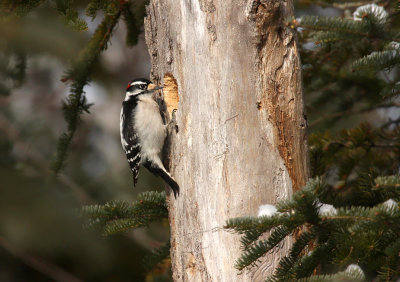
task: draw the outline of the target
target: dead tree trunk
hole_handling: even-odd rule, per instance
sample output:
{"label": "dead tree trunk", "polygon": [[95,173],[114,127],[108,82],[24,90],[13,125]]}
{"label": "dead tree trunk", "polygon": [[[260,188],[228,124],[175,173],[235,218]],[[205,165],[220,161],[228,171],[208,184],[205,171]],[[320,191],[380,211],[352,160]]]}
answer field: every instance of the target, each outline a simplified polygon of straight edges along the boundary
{"label": "dead tree trunk", "polygon": [[[170,171],[181,187],[181,193],[176,201],[169,195],[173,276],[175,281],[259,281],[271,274],[279,259],[287,250],[289,244],[283,244],[265,259],[260,269],[239,274],[233,265],[240,254],[238,237],[222,229],[226,220],[233,217],[249,215],[256,216],[260,204],[273,203],[287,197],[304,184],[308,173],[306,130],[306,121],[304,116],[300,65],[293,31],[285,25],[285,20],[293,14],[293,3],[289,0],[250,0],[246,1],[222,0],[150,0],[145,21],[146,39],[152,61],[152,78],[159,82],[167,81],[167,91],[175,92],[170,86],[177,82],[178,96],[172,106],[178,108],[177,117],[179,131],[173,139],[171,150]],[[170,93],[166,93],[167,98],[171,99]]]}

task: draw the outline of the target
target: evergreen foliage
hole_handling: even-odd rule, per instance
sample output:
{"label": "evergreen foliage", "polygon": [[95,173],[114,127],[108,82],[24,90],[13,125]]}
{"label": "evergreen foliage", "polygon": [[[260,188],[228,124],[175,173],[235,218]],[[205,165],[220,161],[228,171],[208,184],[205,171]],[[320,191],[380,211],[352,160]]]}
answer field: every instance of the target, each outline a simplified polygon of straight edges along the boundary
{"label": "evergreen foliage", "polygon": [[[312,281],[333,281],[344,273],[332,274],[337,270],[344,270],[349,264],[358,264],[363,270],[368,280],[377,277],[388,277],[390,281],[400,276],[400,271],[398,267],[400,260],[398,253],[400,249],[399,237],[400,233],[400,176],[376,177],[370,184],[363,187],[362,193],[372,198],[377,197],[377,204],[369,206],[362,204],[363,200],[357,202],[355,195],[346,195],[354,200],[347,205],[343,205],[342,197],[331,197],[340,193],[320,178],[311,179],[305,187],[293,195],[292,199],[277,203],[278,212],[272,216],[250,217],[230,219],[224,227],[242,235],[243,255],[237,260],[236,267],[240,270],[255,266],[260,262],[260,258],[278,245],[286,238],[294,235],[299,230],[303,230],[294,242],[288,255],[281,260],[273,276],[268,279],[272,281],[289,281],[309,277],[318,266],[325,275],[314,277]],[[254,235],[254,230],[270,231],[267,240]],[[323,204],[329,204],[333,206],[330,211],[324,212],[321,208]],[[347,193],[353,194],[353,190]]]}
{"label": "evergreen foliage", "polygon": [[94,227],[99,227],[103,229],[103,235],[109,235],[133,229],[147,226],[153,222],[163,220],[168,218],[168,210],[167,208],[165,192],[148,191],[140,194],[135,202],[131,204],[123,201],[114,201],[101,205],[96,205],[84,206],[81,211],[82,215],[88,218],[87,226]]}
{"label": "evergreen foliage", "polygon": [[[85,112],[89,113],[90,104],[87,103],[85,95],[84,88],[90,81],[93,70],[101,53],[106,50],[113,32],[121,17],[126,24],[127,28],[127,37],[126,41],[128,46],[132,46],[136,44],[142,27],[146,1],[142,0],[132,1],[118,1],[92,0],[87,3],[86,10],[86,14],[94,20],[100,10],[104,13],[104,18],[97,28],[87,46],[81,52],[76,60],[66,74],[62,81],[71,83],[70,91],[70,95],[63,103],[63,109],[64,117],[67,122],[67,131],[60,136],[58,143],[56,156],[53,162],[53,169],[57,173],[63,168],[67,155],[67,151],[79,124],[81,120],[80,116]],[[40,6],[45,5],[54,7],[62,17],[65,23],[74,30],[83,31],[87,30],[87,25],[85,21],[80,18],[75,4],[73,0],[64,0],[42,1],[33,0],[31,1],[3,1],[0,5],[0,14],[3,24],[14,17],[22,17],[27,15]],[[5,50],[4,58],[0,56],[0,64],[2,76],[0,82],[0,94],[7,95],[10,91],[10,89],[18,86],[23,79],[25,72],[25,62],[24,55],[19,56],[20,51],[16,57],[14,65],[10,68],[9,55],[9,51]],[[10,83],[6,81],[13,81]]]}
{"label": "evergreen foliage", "polygon": [[298,279],[298,281],[303,282],[334,282],[341,281],[356,282],[360,282],[365,281],[365,277],[362,272],[361,274],[359,271],[343,271],[335,274],[329,275],[317,275],[302,279]]}
{"label": "evergreen foliage", "polygon": [[[370,4],[344,0],[317,2],[343,11],[342,17],[304,16],[292,21],[291,26],[298,26],[303,64],[305,94],[310,123],[310,134],[309,141],[312,178],[303,189],[295,193],[292,198],[277,204],[277,213],[271,216],[234,218],[227,221],[226,228],[241,235],[242,255],[236,262],[236,268],[242,271],[260,265],[263,256],[281,246],[287,238],[295,239],[288,254],[281,261],[268,281],[395,281],[400,278],[400,238],[400,178],[398,174],[400,165],[400,117],[372,123],[364,122],[353,127],[339,130],[344,121],[358,120],[357,116],[367,113],[376,113],[377,109],[398,109],[400,50],[399,38],[400,28],[398,3],[394,1],[380,1]],[[308,5],[308,1],[300,1],[299,5]],[[357,265],[358,270],[351,269],[350,265]]]}
{"label": "evergreen foliage", "polygon": [[333,136],[330,131],[320,132],[311,134],[309,138],[310,144],[310,158],[313,177],[324,174],[330,176],[336,175],[341,181],[345,181],[346,185],[350,185],[354,186],[358,184],[362,185],[362,180],[357,181],[353,177],[355,172],[378,176],[378,174],[393,174],[397,173],[398,167],[398,156],[400,152],[400,140],[399,129],[395,128],[391,130],[383,128],[372,128],[370,124],[363,123],[356,127],[351,129],[344,130]]}
{"label": "evergreen foliage", "polygon": [[390,69],[400,63],[400,50],[384,50],[386,51],[374,52],[360,59],[356,60],[353,64],[353,69],[358,69],[367,68],[378,71],[384,69]]}
{"label": "evergreen foliage", "polygon": [[[151,223],[168,219],[168,210],[166,202],[166,196],[165,192],[148,191],[138,195],[138,199],[131,204],[124,201],[115,201],[109,202],[103,205],[92,205],[82,207],[81,212],[82,216],[87,220],[86,226],[92,228],[101,228],[103,235],[107,236],[127,231],[133,229],[149,226]],[[155,250],[143,259],[143,268],[147,271],[151,271],[156,266],[169,258],[170,245],[169,240],[165,245]]]}
{"label": "evergreen foliage", "polygon": [[[327,7],[334,7],[341,17],[303,16],[287,25],[299,28],[301,58],[303,63],[304,87],[311,132],[309,141],[312,178],[303,189],[295,193],[291,199],[278,203],[277,213],[271,216],[234,218],[228,221],[225,228],[242,235],[243,255],[237,260],[236,267],[241,271],[258,265],[265,254],[279,247],[288,238],[296,237],[288,254],[282,258],[270,281],[335,281],[339,280],[356,281],[374,280],[379,281],[392,281],[400,278],[400,213],[399,208],[400,192],[399,161],[400,149],[400,117],[383,122],[361,123],[353,116],[368,113],[376,113],[376,109],[399,109],[398,96],[400,92],[400,33],[399,6],[395,0],[376,1],[372,4],[351,0],[331,0],[317,1],[299,0],[298,5],[306,6],[311,3]],[[101,12],[105,15],[89,42],[66,73],[62,81],[71,83],[69,96],[63,104],[64,117],[68,124],[66,132],[60,137],[56,156],[53,166],[56,173],[64,166],[69,146],[80,123],[82,114],[89,111],[91,105],[86,100],[84,88],[91,80],[94,68],[102,52],[106,50],[116,26],[121,19],[127,26],[126,42],[129,47],[135,44],[141,31],[146,1],[119,1],[93,0],[85,2],[86,7],[80,7],[78,1],[66,0],[45,1],[41,0],[19,1],[4,0],[0,5],[1,24],[6,24],[11,18],[27,16],[41,6],[53,8],[59,13],[66,25],[81,32],[87,31],[87,23],[79,18],[78,8],[85,8],[86,15],[94,19]],[[164,193],[145,192],[133,203],[118,201],[83,207],[81,212],[88,220],[87,225],[100,228],[105,236],[146,226],[155,221],[165,220],[169,217]],[[26,50],[7,49],[0,43],[0,94],[7,95],[24,81],[26,65]],[[170,246],[168,242],[144,261],[149,270],[168,256]],[[355,120],[354,124],[346,123],[343,130],[343,120]],[[349,267],[353,264],[359,265],[362,271]]]}
{"label": "evergreen foliage", "polygon": [[46,1],[42,0],[36,0],[22,1],[4,0],[0,5],[0,13],[1,17],[6,17],[12,15],[20,16],[24,16],[26,15],[41,4],[42,4]]}
{"label": "evergreen foliage", "polygon": [[68,148],[71,142],[80,120],[80,115],[84,112],[89,113],[90,104],[88,104],[84,95],[84,86],[88,84],[90,80],[90,75],[101,52],[106,49],[113,30],[118,21],[120,15],[119,11],[115,14],[106,16],[96,30],[91,40],[85,50],[81,53],[73,67],[69,70],[63,80],[65,81],[72,80],[70,94],[66,101],[63,104],[63,111],[64,117],[68,124],[67,132],[62,134],[58,141],[57,156],[53,164],[53,168],[56,173],[60,171],[66,159]]}
{"label": "evergreen foliage", "polygon": [[72,3],[73,4],[71,0],[55,0],[55,2],[58,12],[62,15],[64,20],[67,25],[76,30],[79,31],[87,30],[87,26],[86,22],[78,17],[78,11],[72,7]]}
{"label": "evergreen foliage", "polygon": [[[67,130],[59,138],[56,155],[53,161],[53,169],[57,173],[62,169],[66,161],[68,149],[73,139],[75,133],[81,121],[81,115],[89,110],[92,104],[88,103],[85,94],[84,87],[90,83],[95,67],[102,52],[108,48],[113,32],[121,19],[127,27],[126,42],[127,46],[132,46],[136,44],[141,33],[147,0],[121,1],[92,0],[85,3],[86,7],[82,7],[78,1],[68,0],[39,1],[33,0],[31,1],[3,1],[0,5],[0,14],[3,25],[15,17],[25,17],[42,6],[56,10],[66,25],[74,30],[82,32],[87,31],[87,23],[79,17],[78,9],[85,8],[86,15],[93,20],[100,14],[104,15],[102,21],[97,27],[88,44],[79,54],[65,74],[61,81],[70,83],[70,93],[62,106],[64,117],[67,123]],[[139,195],[138,200],[132,204],[122,201],[114,201],[101,205],[86,206],[82,208],[82,213],[88,219],[87,226],[100,227],[104,235],[109,235],[133,229],[147,226],[152,222],[167,219],[168,213],[165,198],[165,193],[147,192]],[[26,65],[26,56],[24,50],[10,50],[2,47],[0,55],[0,95],[8,95],[12,89],[19,86],[24,81]],[[169,254],[169,243],[155,252],[145,260],[146,270],[165,259]]]}
{"label": "evergreen foliage", "polygon": [[[303,63],[304,89],[311,131],[328,128],[338,127],[353,114],[359,115],[371,112],[379,108],[394,109],[399,107],[399,103],[393,99],[398,93],[399,74],[395,67],[399,65],[399,37],[400,33],[398,16],[399,12],[397,1],[379,1],[369,5],[367,2],[357,3],[353,1],[326,1],[317,3],[329,7],[336,7],[336,13],[342,13],[337,17],[329,17],[305,15],[298,19],[292,21],[291,26],[298,26],[299,33],[301,57]],[[308,1],[300,1],[299,5],[308,5]],[[363,5],[357,9],[357,5]]]}
{"label": "evergreen foliage", "polygon": [[138,39],[138,35],[142,32],[143,20],[145,13],[145,7],[149,1],[143,0],[141,1],[137,1],[135,6],[130,9],[123,9],[122,14],[124,22],[127,28],[126,38],[126,42],[127,46],[133,46],[137,43]]}
{"label": "evergreen foliage", "polygon": [[348,19],[344,19],[331,17],[313,16],[305,16],[301,18],[299,26],[312,29],[318,31],[322,31],[328,39],[328,35],[334,36],[338,32],[342,37],[341,33],[347,34],[353,36],[368,36],[370,31],[368,23],[361,21],[355,21]]}
{"label": "evergreen foliage", "polygon": [[[63,104],[64,117],[68,124],[67,132],[63,133],[60,137],[58,142],[57,155],[54,160],[53,165],[53,170],[57,173],[61,170],[67,157],[67,151],[80,121],[80,117],[83,112],[88,112],[91,105],[86,102],[84,90],[84,86],[90,82],[90,78],[93,69],[102,51],[106,49],[111,37],[112,33],[120,18],[121,14],[128,27],[127,40],[127,45],[131,46],[137,43],[137,38],[141,31],[142,22],[142,18],[137,19],[131,11],[131,6],[129,1],[115,1],[93,0],[87,5],[86,12],[89,17],[95,18],[99,10],[103,11],[105,15],[103,21],[97,28],[89,43],[79,56],[77,60],[70,70],[67,71],[66,75],[62,80],[67,81],[72,80],[70,96]],[[71,13],[68,7],[69,1],[57,1],[57,3],[67,18]],[[80,22],[72,21],[74,26],[81,26]],[[71,23],[71,16],[68,18]]]}

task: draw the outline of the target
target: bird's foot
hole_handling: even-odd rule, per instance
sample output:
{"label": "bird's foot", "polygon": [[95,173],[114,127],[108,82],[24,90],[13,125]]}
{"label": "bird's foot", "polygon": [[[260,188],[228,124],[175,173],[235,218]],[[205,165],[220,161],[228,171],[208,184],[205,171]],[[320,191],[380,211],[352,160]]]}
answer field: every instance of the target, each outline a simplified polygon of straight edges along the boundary
{"label": "bird's foot", "polygon": [[179,128],[178,127],[176,117],[176,113],[177,109],[172,110],[171,119],[168,125],[168,129],[169,133],[173,133],[174,132],[175,134],[179,132]]}

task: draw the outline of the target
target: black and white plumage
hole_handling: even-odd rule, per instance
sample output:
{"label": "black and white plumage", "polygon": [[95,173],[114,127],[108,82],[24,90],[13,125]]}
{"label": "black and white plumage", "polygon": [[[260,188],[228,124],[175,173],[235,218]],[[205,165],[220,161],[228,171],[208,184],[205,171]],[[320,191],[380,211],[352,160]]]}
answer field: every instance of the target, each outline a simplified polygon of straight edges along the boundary
{"label": "black and white plumage", "polygon": [[120,130],[122,146],[126,154],[133,176],[134,186],[136,185],[139,172],[139,165],[142,164],[151,172],[157,176],[161,176],[164,180],[172,189],[175,197],[179,192],[179,186],[176,182],[166,170],[163,165],[159,155],[163,147],[167,134],[167,127],[161,115],[160,108],[152,95],[154,91],[160,89],[146,79],[135,79],[129,83],[126,91],[126,95],[122,105],[120,120]]}

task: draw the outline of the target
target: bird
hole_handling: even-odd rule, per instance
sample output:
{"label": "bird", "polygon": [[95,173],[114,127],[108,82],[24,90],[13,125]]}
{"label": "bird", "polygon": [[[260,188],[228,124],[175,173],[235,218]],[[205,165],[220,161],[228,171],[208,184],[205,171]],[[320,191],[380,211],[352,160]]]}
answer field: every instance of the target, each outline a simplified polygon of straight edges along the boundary
{"label": "bird", "polygon": [[153,97],[155,91],[162,89],[162,87],[157,86],[147,79],[139,78],[129,82],[126,91],[125,99],[123,101],[120,116],[120,129],[121,143],[133,175],[133,180],[134,186],[137,184],[139,172],[139,166],[142,165],[146,168],[153,174],[160,177],[169,185],[173,192],[175,199],[179,193],[180,189],[178,184],[175,180],[165,168],[161,160],[160,156],[168,131],[168,126],[163,118],[160,107]]}

